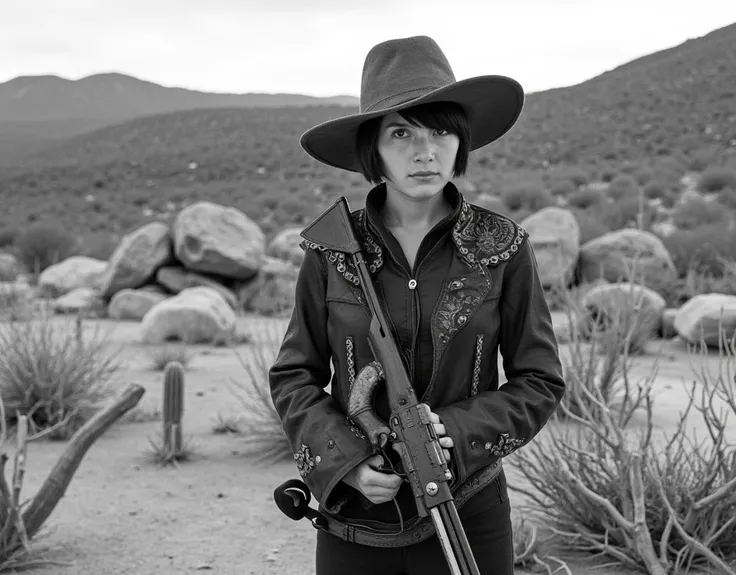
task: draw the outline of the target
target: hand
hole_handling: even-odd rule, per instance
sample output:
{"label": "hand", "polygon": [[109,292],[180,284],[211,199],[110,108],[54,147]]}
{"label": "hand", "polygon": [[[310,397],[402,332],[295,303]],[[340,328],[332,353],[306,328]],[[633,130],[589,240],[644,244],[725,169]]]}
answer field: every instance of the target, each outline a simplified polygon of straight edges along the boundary
{"label": "hand", "polygon": [[346,474],[346,476],[341,480],[360,492],[370,501],[375,504],[385,503],[392,500],[397,493],[403,481],[401,477],[393,473],[388,474],[376,471],[372,467],[379,468],[383,463],[383,457],[380,455],[375,455],[365,460]]}
{"label": "hand", "polygon": [[445,426],[441,423],[440,416],[430,410],[429,419],[433,424],[436,435],[438,436],[440,445],[443,449],[443,453],[446,460],[449,464],[451,457],[449,449],[454,447],[454,442],[447,434]]}

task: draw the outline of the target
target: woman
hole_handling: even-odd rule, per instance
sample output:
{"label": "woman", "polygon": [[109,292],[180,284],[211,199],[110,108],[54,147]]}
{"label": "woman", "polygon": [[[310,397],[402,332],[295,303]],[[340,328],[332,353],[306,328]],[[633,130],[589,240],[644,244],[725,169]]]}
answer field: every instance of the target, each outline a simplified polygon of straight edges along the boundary
{"label": "woman", "polygon": [[[352,213],[374,284],[388,316],[416,395],[431,408],[433,423],[454,476],[450,486],[479,569],[485,575],[513,574],[513,538],[503,457],[529,442],[544,426],[561,400],[565,386],[551,319],[526,231],[508,218],[468,203],[449,180],[466,172],[469,152],[496,140],[509,130],[520,115],[524,94],[517,81],[498,76],[484,76],[457,82],[441,49],[432,39],[423,36],[386,41],[372,48],[364,62],[359,113],[317,125],[302,136],[300,145],[314,158],[333,167],[362,173],[374,187],[368,192],[365,209]],[[388,472],[399,460],[392,452],[376,455],[362,432],[345,416],[348,393],[358,371],[374,359],[368,341],[369,315],[350,259],[328,247],[304,241],[305,255],[297,281],[295,307],[276,361],[270,371],[271,394],[304,481],[318,501],[329,528],[317,531],[316,575],[431,575],[449,572],[431,521],[418,519],[412,492],[400,475]],[[386,395],[379,386],[374,410],[385,422],[389,416]],[[507,382],[499,388],[497,353],[501,352]]]}

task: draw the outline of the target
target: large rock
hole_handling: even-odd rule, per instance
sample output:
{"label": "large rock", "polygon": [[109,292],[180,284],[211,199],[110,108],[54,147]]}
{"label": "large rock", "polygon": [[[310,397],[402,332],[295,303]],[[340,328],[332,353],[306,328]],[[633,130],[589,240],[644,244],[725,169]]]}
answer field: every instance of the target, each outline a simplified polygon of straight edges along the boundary
{"label": "large rock", "polygon": [[142,341],[146,343],[157,344],[169,341],[180,341],[188,343],[211,343],[220,340],[226,340],[235,334],[236,326],[236,317],[233,310],[218,292],[208,287],[196,287],[186,289],[174,296],[153,306],[142,319]]}
{"label": "large rock", "polygon": [[299,268],[291,263],[265,255],[263,265],[256,278],[240,287],[237,294],[239,300],[242,304],[244,310],[267,316],[277,316],[286,314],[293,308],[295,296],[295,286]]}
{"label": "large rock", "polygon": [[42,295],[50,297],[58,297],[80,288],[86,288],[99,289],[104,274],[107,268],[108,262],[94,258],[83,256],[72,256],[47,268],[39,275],[38,284],[39,290]]}
{"label": "large rock", "polygon": [[232,290],[229,289],[214,279],[199,273],[190,271],[180,266],[165,266],[158,270],[156,276],[156,281],[174,294],[179,293],[185,289],[193,287],[209,287],[219,292],[233,309],[236,309],[238,305],[236,297]]}
{"label": "large rock", "polygon": [[88,287],[79,287],[52,301],[52,308],[56,314],[65,314],[87,312],[91,314],[97,315],[103,310],[103,303],[98,290]]}
{"label": "large rock", "polygon": [[691,343],[700,343],[702,338],[708,347],[719,347],[719,322],[725,341],[729,341],[736,333],[736,296],[716,293],[695,295],[679,308],[675,316],[674,327],[680,337]]}
{"label": "large rock", "polygon": [[168,226],[161,222],[151,222],[124,236],[111,257],[101,283],[101,293],[106,300],[120,290],[137,288],[145,284],[155,273],[158,268],[168,263],[172,258],[172,251],[171,238]]}
{"label": "large rock", "polygon": [[566,286],[572,281],[580,250],[580,230],[579,225],[572,212],[566,209],[554,206],[550,206],[542,209],[524,219],[521,224],[529,233],[538,263],[540,278],[544,287],[549,288]]}
{"label": "large rock", "polygon": [[299,245],[303,240],[300,234],[303,228],[287,228],[278,233],[271,241],[266,251],[266,255],[290,262],[297,266],[301,265],[304,256],[304,252]]}
{"label": "large rock", "polygon": [[140,321],[153,306],[171,297],[162,293],[157,293],[151,289],[124,289],[114,294],[109,303],[108,308],[108,317],[121,320],[131,320]]}
{"label": "large rock", "polygon": [[671,256],[660,239],[648,232],[634,229],[623,229],[610,232],[589,241],[582,246],[579,261],[580,279],[584,282],[592,282],[601,278],[609,282],[627,281],[631,279],[631,270],[635,272],[634,281],[656,289],[661,286],[669,284],[677,279],[677,272]]}
{"label": "large rock", "polygon": [[644,286],[622,282],[613,284],[599,284],[593,287],[583,296],[581,303],[589,314],[612,319],[618,315],[623,320],[627,312],[633,315],[639,329],[653,334],[661,332],[664,311],[666,307],[665,299],[658,293]]}
{"label": "large rock", "polygon": [[258,225],[239,210],[204,201],[190,205],[180,211],[173,224],[174,247],[176,258],[190,270],[218,275],[233,279],[246,280],[254,277],[260,268],[265,251],[265,235]]}

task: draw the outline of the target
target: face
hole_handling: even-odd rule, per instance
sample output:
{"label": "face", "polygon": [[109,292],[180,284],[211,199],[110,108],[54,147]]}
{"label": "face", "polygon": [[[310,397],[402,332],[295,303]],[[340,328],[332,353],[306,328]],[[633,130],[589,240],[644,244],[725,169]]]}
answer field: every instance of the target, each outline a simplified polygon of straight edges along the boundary
{"label": "face", "polygon": [[378,140],[378,151],[383,162],[386,176],[384,180],[388,188],[408,199],[421,200],[431,198],[438,194],[452,177],[459,144],[459,137],[445,131],[432,129],[421,126],[414,126],[397,113],[392,113],[382,118]]}

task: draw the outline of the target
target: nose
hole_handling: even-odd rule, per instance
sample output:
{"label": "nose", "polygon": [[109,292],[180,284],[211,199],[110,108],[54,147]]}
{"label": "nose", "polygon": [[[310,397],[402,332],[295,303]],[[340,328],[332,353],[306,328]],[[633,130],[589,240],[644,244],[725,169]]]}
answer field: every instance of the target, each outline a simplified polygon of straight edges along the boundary
{"label": "nose", "polygon": [[414,153],[414,162],[425,163],[433,161],[435,156],[435,146],[431,139],[426,135],[421,134],[414,141],[415,148]]}

